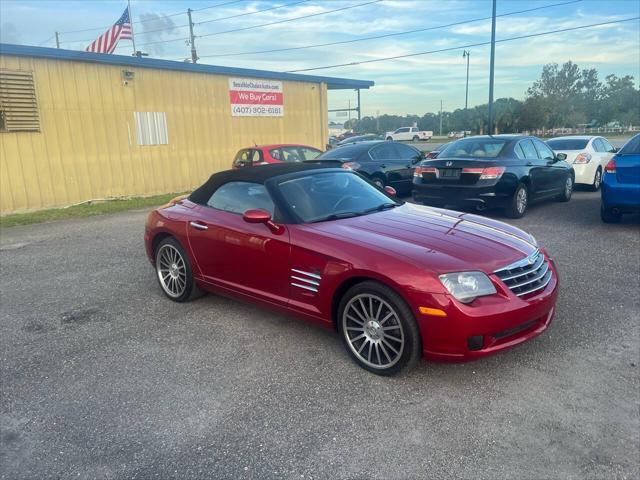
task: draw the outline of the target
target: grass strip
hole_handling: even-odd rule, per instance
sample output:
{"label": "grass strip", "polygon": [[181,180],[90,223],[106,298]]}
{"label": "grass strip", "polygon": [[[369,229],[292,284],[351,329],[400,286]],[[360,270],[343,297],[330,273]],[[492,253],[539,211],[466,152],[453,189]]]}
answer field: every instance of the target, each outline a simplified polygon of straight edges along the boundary
{"label": "grass strip", "polygon": [[99,201],[93,201],[68,207],[43,210],[27,213],[10,214],[0,217],[0,228],[4,228],[65,219],[85,217],[159,206],[164,204],[180,194],[172,193],[147,197],[135,197],[124,199],[118,199]]}

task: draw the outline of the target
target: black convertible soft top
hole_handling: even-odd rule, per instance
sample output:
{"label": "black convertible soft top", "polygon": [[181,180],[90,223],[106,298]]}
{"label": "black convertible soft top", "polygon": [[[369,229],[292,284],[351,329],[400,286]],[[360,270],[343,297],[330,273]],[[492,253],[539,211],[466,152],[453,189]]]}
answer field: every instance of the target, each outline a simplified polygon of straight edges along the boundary
{"label": "black convertible soft top", "polygon": [[213,174],[203,185],[198,188],[188,197],[190,201],[200,204],[206,204],[216,190],[221,186],[230,182],[246,182],[263,184],[269,179],[277,176],[309,170],[335,167],[341,164],[328,161],[311,161],[309,162],[283,163],[266,165],[228,170]]}

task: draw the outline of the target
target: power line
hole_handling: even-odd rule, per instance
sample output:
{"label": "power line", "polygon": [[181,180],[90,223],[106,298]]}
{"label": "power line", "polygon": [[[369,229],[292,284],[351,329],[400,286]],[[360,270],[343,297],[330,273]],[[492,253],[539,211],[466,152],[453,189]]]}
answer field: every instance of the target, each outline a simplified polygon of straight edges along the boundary
{"label": "power line", "polygon": [[[113,24],[105,26],[89,28],[77,30],[69,31],[63,31],[59,32],[60,34],[77,33],[100,30],[103,30],[111,27]],[[200,11],[204,10],[238,3],[243,2],[248,0],[235,0],[231,1],[225,2],[198,9],[194,9],[191,11]],[[161,16],[165,18],[177,16],[186,14],[186,11],[182,11]],[[138,21],[132,23],[133,25],[137,24],[141,24],[156,21],[154,18],[154,20]],[[73,41],[66,41],[60,43],[70,43],[78,41],[88,41],[86,40],[75,40]]]}
{"label": "power line", "polygon": [[[302,19],[310,18],[355,8],[381,2],[386,0],[372,0],[367,2],[348,6],[316,13],[288,19],[280,20],[263,24],[217,32],[202,35],[198,35],[197,38],[201,38],[229,33],[241,31],[252,30],[258,28],[279,24],[285,23]],[[185,38],[177,38],[175,39],[163,40],[139,44],[139,46],[145,46],[189,40]]]}
{"label": "power line", "polygon": [[292,6],[304,3],[307,3],[312,0],[302,0],[300,1],[294,2],[282,5],[280,5],[260,10],[238,14],[230,16],[218,18],[195,22],[195,25],[199,25],[209,23],[241,17],[265,12],[278,9]]}
{"label": "power line", "polygon": [[228,1],[226,2],[213,5],[207,7],[203,7],[198,9],[192,9],[192,12],[196,12],[214,8],[224,6],[240,3],[244,1],[249,1],[247,0],[231,0],[233,1]]}
{"label": "power line", "polygon": [[302,16],[289,19],[281,20],[268,23],[235,29],[212,33],[203,35],[199,35],[200,38],[224,34],[241,31],[251,30],[258,28],[304,19],[328,14],[346,10],[377,3],[385,0],[373,0],[367,2],[335,9]]}
{"label": "power line", "polygon": [[[286,73],[291,73],[311,71],[333,68],[358,65],[385,61],[431,54],[476,47],[489,45],[491,41],[485,41],[472,44],[463,45],[435,50],[414,53],[361,61],[339,64],[286,71]],[[579,26],[538,33],[519,36],[496,40],[496,43],[499,43],[559,33],[576,30],[614,24],[626,22],[640,19],[639,16],[619,20]]]}
{"label": "power line", "polygon": [[[423,32],[428,31],[446,28],[479,21],[489,20],[493,17],[489,16],[480,18],[466,20],[447,24],[424,28],[398,32],[378,35],[348,40],[301,46],[248,52],[227,53],[207,55],[201,55],[200,58],[221,57],[238,56],[254,54],[259,54],[298,50],[321,47],[353,43],[377,39]],[[524,10],[510,12],[498,15],[496,17],[502,17],[534,11],[553,7],[579,3],[584,0],[572,0],[570,1],[537,7]]]}
{"label": "power line", "polygon": [[47,43],[51,40],[54,39],[55,35],[55,34],[51,36],[50,37],[43,41],[38,43],[38,46],[42,46],[43,44]]}

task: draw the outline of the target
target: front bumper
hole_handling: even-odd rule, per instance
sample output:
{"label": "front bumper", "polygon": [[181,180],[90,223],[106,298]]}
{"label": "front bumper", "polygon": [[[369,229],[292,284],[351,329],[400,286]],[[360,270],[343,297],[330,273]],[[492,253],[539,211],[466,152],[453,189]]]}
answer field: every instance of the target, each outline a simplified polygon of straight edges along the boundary
{"label": "front bumper", "polygon": [[529,296],[521,298],[515,295],[494,275],[490,276],[498,291],[496,295],[481,297],[466,305],[455,300],[449,295],[434,295],[432,299],[435,303],[432,307],[446,311],[447,317],[425,316],[416,311],[423,347],[423,356],[431,360],[450,361],[468,361],[496,353],[523,343],[539,335],[549,327],[554,315],[559,286],[557,271],[553,262],[544,251],[549,260],[552,278],[545,288]]}

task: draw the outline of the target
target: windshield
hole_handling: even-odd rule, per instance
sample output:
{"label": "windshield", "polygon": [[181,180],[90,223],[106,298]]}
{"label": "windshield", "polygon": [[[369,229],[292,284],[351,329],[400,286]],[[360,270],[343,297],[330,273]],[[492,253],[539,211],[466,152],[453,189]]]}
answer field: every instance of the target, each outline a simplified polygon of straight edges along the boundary
{"label": "windshield", "polygon": [[636,154],[636,155],[640,153],[640,133],[626,143],[620,150],[620,154],[625,155],[631,155]]}
{"label": "windshield", "polygon": [[494,158],[499,156],[504,147],[508,141],[494,138],[472,138],[462,139],[454,142],[445,148],[438,156],[438,158],[459,157],[466,157],[475,158],[479,157],[486,158]]}
{"label": "windshield", "polygon": [[397,206],[401,204],[376,188],[354,172],[344,171],[312,174],[281,182],[278,186],[285,201],[298,218],[305,223],[334,220],[363,215]]}
{"label": "windshield", "polygon": [[583,150],[587,146],[589,139],[551,139],[546,142],[549,147],[556,151],[560,151]]}

